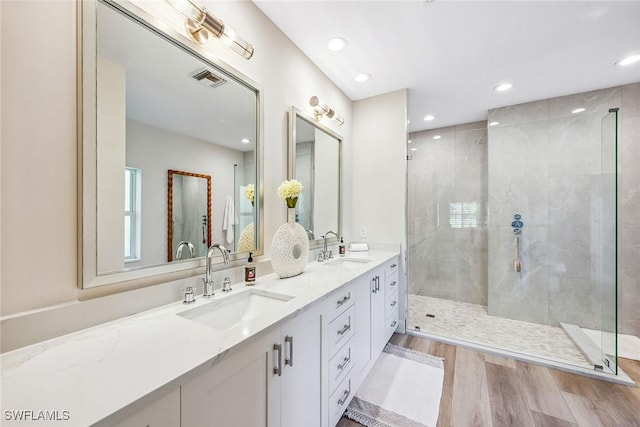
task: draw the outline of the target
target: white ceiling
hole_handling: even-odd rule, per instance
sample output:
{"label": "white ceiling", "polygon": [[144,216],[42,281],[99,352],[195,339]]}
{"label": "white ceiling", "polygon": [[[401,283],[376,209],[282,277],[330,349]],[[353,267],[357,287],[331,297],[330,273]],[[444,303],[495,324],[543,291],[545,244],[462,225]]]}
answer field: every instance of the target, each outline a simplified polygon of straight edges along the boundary
{"label": "white ceiling", "polygon": [[[457,1],[453,0],[365,1],[305,1],[253,0],[256,5],[321,69],[354,101],[404,88],[408,89],[409,101],[408,105],[409,131],[429,129],[486,119],[488,109],[640,81],[640,63],[624,68],[613,64],[630,53],[640,53],[640,1],[613,2],[549,1]],[[337,36],[347,39],[348,47],[340,52],[329,51],[326,46],[328,39]],[[492,88],[505,81],[514,83],[509,92],[497,93]],[[354,75],[368,72],[372,77],[365,83],[355,82]],[[422,118],[429,113],[436,119],[427,123]]]}
{"label": "white ceiling", "polygon": [[[155,127],[231,148],[238,151],[250,151],[254,149],[254,143],[245,144],[240,141],[245,137],[254,142],[257,132],[255,123],[256,111],[256,100],[255,93],[194,56],[176,47],[140,25],[101,3],[98,3],[97,49],[99,55],[117,64],[126,71],[126,104],[127,118],[139,121]],[[225,83],[214,88],[202,86],[190,76],[205,69],[226,79]]]}

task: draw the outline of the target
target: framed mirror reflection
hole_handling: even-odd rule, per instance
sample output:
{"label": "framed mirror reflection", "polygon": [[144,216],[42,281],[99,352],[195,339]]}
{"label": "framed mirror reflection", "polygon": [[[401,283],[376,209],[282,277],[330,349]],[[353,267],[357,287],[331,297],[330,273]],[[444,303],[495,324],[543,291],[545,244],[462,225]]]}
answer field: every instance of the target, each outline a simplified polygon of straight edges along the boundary
{"label": "framed mirror reflection", "polygon": [[296,205],[296,222],[300,223],[307,231],[310,241],[310,246],[315,247],[322,244],[322,238],[329,230],[341,235],[341,150],[343,138],[336,133],[296,107],[292,107],[289,114],[289,178],[299,180],[305,188]]}
{"label": "framed mirror reflection", "polygon": [[[225,246],[235,259],[247,258],[249,251],[262,254],[261,201],[259,192],[262,160],[260,87],[219,60],[184,36],[184,29],[158,17],[177,12],[168,5],[163,13],[152,13],[126,1],[97,0],[82,2],[82,158],[83,162],[82,193],[82,286],[86,288],[179,272],[185,277],[204,265],[206,250],[213,242]],[[151,2],[156,8],[166,2]]]}

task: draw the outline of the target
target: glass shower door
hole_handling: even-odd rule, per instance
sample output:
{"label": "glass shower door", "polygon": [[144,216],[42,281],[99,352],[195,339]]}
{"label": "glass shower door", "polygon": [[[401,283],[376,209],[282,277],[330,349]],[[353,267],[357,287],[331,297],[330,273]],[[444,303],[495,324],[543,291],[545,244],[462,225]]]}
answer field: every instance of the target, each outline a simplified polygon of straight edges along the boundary
{"label": "glass shower door", "polygon": [[604,366],[609,368],[613,374],[617,374],[617,168],[618,108],[611,109],[601,120],[601,168],[602,214],[601,221],[602,251],[600,275],[601,287],[601,347]]}

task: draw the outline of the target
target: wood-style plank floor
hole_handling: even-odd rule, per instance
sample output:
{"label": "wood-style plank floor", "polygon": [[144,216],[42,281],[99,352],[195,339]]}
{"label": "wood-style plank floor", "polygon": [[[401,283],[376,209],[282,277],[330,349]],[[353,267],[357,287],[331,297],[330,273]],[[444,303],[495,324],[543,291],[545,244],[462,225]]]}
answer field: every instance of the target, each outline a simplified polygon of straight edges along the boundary
{"label": "wood-style plank floor", "polygon": [[[445,358],[445,372],[443,390],[437,427],[470,427],[474,426],[505,427],[562,427],[569,426],[592,427],[640,427],[640,388],[624,386],[502,357],[496,356],[413,336],[394,334],[391,343]],[[619,358],[619,365],[633,380],[640,384],[640,362]],[[361,425],[343,417],[337,427],[359,427]]]}

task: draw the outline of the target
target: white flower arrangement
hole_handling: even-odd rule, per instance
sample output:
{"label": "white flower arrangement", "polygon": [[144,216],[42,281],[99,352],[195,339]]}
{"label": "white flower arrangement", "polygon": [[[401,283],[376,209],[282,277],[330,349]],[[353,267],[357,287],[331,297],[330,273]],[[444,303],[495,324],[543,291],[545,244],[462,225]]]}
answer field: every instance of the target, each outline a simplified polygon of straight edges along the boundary
{"label": "white flower arrangement", "polygon": [[277,193],[280,198],[284,200],[293,198],[297,198],[301,193],[304,187],[299,181],[294,179],[289,181],[287,180],[283,181],[277,190]]}
{"label": "white flower arrangement", "polygon": [[254,204],[255,196],[255,189],[254,184],[248,184],[245,189],[245,196],[252,204],[253,205]]}

